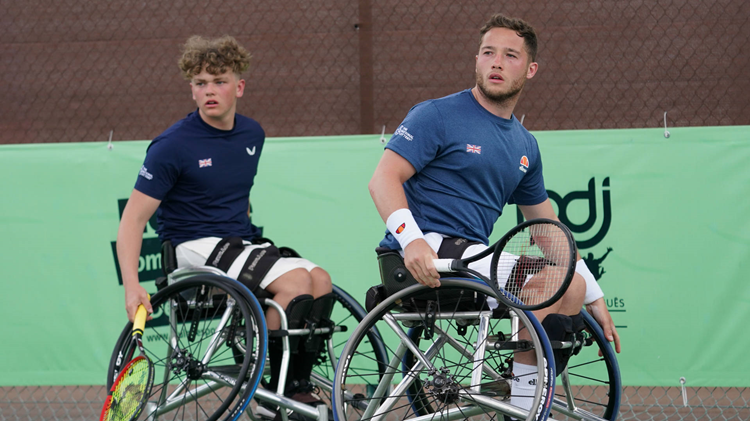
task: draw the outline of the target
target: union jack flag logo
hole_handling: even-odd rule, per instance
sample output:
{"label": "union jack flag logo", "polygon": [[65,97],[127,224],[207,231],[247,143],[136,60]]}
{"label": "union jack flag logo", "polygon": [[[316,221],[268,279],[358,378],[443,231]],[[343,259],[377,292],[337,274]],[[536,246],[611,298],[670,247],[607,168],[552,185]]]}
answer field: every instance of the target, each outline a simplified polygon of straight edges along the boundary
{"label": "union jack flag logo", "polygon": [[481,154],[481,146],[475,145],[467,144],[467,152],[479,154]]}
{"label": "union jack flag logo", "polygon": [[212,162],[211,158],[209,158],[207,159],[199,160],[199,168],[207,167],[212,166]]}

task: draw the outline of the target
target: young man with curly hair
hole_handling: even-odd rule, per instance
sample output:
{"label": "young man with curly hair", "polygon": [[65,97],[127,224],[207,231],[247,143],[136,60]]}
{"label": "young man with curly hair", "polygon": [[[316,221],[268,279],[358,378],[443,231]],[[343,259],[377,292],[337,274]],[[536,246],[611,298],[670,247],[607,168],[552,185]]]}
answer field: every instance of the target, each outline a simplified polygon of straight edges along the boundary
{"label": "young man with curly hair", "polygon": [[[130,321],[141,303],[152,313],[147,294],[138,279],[138,264],[144,227],[153,214],[157,212],[159,238],[174,245],[178,267],[209,265],[219,267],[231,277],[244,283],[256,294],[265,292],[289,312],[294,306],[296,313],[314,316],[333,305],[331,278],[326,271],[288,249],[279,249],[261,235],[261,229],[252,224],[249,214],[249,198],[266,134],[257,121],[236,113],[237,102],[245,92],[245,81],[240,75],[249,68],[250,55],[234,38],[227,36],[215,39],[194,36],[187,40],[178,66],[189,83],[197,109],[156,137],[150,144],[134,188],[124,210],[118,232],[117,249],[125,291],[125,306]],[[287,381],[289,398],[308,403],[319,401],[308,382],[316,354],[303,349],[303,341],[299,341],[299,356],[294,357]],[[278,372],[282,352],[280,341],[273,337],[269,342],[272,371]],[[268,329],[280,329],[280,315],[270,308],[266,316]],[[279,375],[273,374],[269,387],[275,390]]]}

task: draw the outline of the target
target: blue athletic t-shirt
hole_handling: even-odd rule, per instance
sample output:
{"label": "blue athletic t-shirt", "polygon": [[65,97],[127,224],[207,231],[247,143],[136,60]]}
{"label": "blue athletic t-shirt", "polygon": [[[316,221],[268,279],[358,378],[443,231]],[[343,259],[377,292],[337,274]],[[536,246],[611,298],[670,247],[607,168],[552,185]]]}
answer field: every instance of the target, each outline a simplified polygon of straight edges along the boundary
{"label": "blue athletic t-shirt", "polygon": [[157,232],[161,241],[170,240],[175,246],[183,242],[200,238],[237,236],[250,240],[261,235],[260,229],[252,224],[248,215],[249,195],[256,173],[266,133],[255,120],[236,114],[234,129],[226,131],[212,127],[201,119],[199,112],[195,111],[169,128],[151,142],[135,185],[136,190],[161,201],[157,214],[159,225]]}
{"label": "blue athletic t-shirt", "polygon": [[[413,107],[386,146],[409,161],[416,170],[416,174],[403,184],[409,208],[422,232],[434,232],[481,242],[487,244],[495,222],[501,214],[505,204],[536,205],[547,199],[542,173],[542,162],[536,139],[524,128],[516,118],[506,119],[493,115],[478,103],[469,89],[442,98],[426,101]],[[379,245],[393,249],[401,249],[398,243],[387,230],[386,235]]]}

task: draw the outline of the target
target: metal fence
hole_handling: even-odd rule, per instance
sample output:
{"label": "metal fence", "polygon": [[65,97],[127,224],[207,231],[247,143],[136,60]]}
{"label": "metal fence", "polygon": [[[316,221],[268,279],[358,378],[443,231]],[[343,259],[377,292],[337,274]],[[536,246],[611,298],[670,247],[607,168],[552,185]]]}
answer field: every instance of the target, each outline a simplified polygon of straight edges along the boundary
{"label": "metal fence", "polygon": [[[750,388],[685,388],[683,393],[682,388],[624,387],[618,420],[657,421],[745,421],[750,419]],[[0,388],[0,421],[83,420],[93,420],[99,417],[106,392],[104,386],[29,386]]]}
{"label": "metal fence", "polygon": [[245,95],[240,101],[239,111],[260,121],[269,136],[306,136],[393,132],[411,106],[426,99],[442,96],[472,86],[479,28],[492,13],[499,11],[528,20],[539,32],[539,72],[529,84],[515,112],[530,130],[660,127],[665,113],[668,126],[750,125],[750,2],[743,0],[685,0],[561,2],[556,0],[491,2],[480,0],[322,0],[296,1],[228,0],[220,3],[124,0],[110,1],[0,0],[0,78],[4,101],[0,101],[0,143],[106,141],[113,130],[115,140],[151,139],[196,107],[176,65],[182,43],[193,33],[209,36],[233,35],[254,54]]}

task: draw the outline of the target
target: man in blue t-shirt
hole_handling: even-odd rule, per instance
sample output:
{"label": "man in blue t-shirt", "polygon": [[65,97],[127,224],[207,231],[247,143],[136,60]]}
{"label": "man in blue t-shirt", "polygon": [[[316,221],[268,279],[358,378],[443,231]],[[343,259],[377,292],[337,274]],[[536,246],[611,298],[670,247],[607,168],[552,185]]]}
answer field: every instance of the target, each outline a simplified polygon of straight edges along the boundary
{"label": "man in blue t-shirt", "polygon": [[[264,292],[289,312],[296,305],[297,312],[312,319],[327,311],[329,316],[333,300],[331,280],[327,272],[289,249],[276,247],[268,240],[261,237],[261,230],[250,222],[249,199],[266,135],[258,122],[236,113],[237,99],[244,95],[245,82],[240,75],[249,68],[250,54],[231,37],[210,39],[194,36],[187,41],[179,64],[185,78],[190,81],[191,91],[198,108],[154,139],[150,145],[133,191],[125,207],[118,232],[117,249],[125,291],[126,311],[131,322],[139,304],[143,304],[151,314],[152,309],[145,289],[138,284],[138,265],[143,231],[148,220],[157,211],[159,238],[174,245],[178,267],[209,265],[222,269],[232,278],[244,283],[256,294]],[[286,394],[294,399],[308,403],[318,402],[320,398],[311,393],[312,385],[307,382],[317,353],[302,348],[305,341],[300,341],[299,356],[295,357],[286,384],[294,386]],[[275,389],[278,381],[278,366],[281,362],[282,346],[280,339],[272,338],[269,343],[272,371],[270,388]],[[265,316],[270,330],[280,329],[280,316],[272,307]]]}
{"label": "man in blue t-shirt", "polygon": [[[391,138],[369,184],[371,196],[388,229],[380,245],[403,252],[406,267],[419,283],[433,287],[440,286],[439,275],[433,264],[444,238],[457,237],[478,243],[463,250],[461,257],[472,256],[485,249],[494,224],[506,203],[517,204],[526,219],[542,218],[557,219],[545,189],[542,173],[542,162],[536,140],[512,114],[526,81],[536,74],[539,65],[535,62],[537,40],[533,28],[521,20],[496,14],[480,29],[481,37],[475,72],[476,84],[473,88],[443,98],[427,101],[414,106]],[[601,325],[607,338],[620,350],[619,338],[603,298],[603,293],[583,261],[579,260],[574,278],[566,294],[551,307],[534,312],[541,322],[550,314],[576,316],[584,304]],[[534,376],[536,368],[530,365],[535,360],[527,353],[516,354],[513,370],[515,377]],[[532,399],[514,391],[511,395],[511,404],[529,409]],[[469,266],[489,276],[490,256]],[[531,388],[535,386],[513,384],[514,388]]]}

